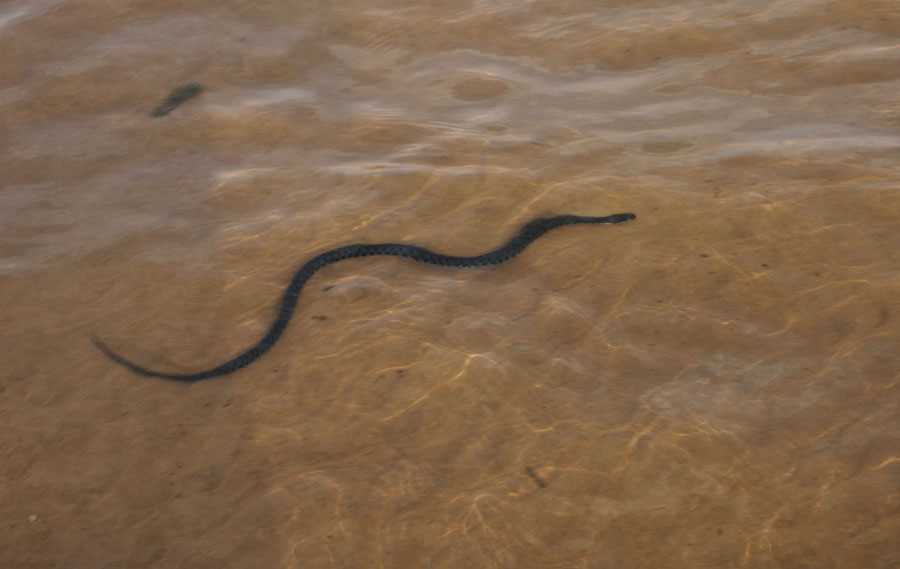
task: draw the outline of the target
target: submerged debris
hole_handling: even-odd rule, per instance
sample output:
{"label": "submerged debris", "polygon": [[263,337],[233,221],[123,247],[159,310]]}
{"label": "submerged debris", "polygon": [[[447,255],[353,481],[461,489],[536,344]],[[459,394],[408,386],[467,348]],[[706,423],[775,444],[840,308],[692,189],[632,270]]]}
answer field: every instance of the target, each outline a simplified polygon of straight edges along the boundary
{"label": "submerged debris", "polygon": [[527,475],[531,478],[538,487],[542,489],[547,487],[547,482],[530,466],[526,466],[525,471]]}
{"label": "submerged debris", "polygon": [[199,95],[205,89],[201,84],[192,82],[174,89],[166,99],[149,114],[153,117],[163,117],[171,112],[186,101]]}

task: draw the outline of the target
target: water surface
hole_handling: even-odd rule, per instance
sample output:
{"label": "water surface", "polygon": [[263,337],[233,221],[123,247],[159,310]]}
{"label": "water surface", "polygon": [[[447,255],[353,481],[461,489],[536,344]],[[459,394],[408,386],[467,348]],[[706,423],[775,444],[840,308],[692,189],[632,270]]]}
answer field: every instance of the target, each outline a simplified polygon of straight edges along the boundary
{"label": "water surface", "polygon": [[[710,1],[210,2],[30,0],[0,4],[0,172],[0,313],[5,357],[0,375],[0,522],[0,566],[22,568],[480,567],[517,568],[887,568],[900,566],[900,252],[900,7],[894,0]],[[219,363],[256,341],[268,325],[282,288],[298,265],[321,250],[355,242],[405,241],[462,256],[492,249],[536,215],[637,212],[638,221],[618,226],[572,227],[548,234],[511,263],[491,269],[458,271],[384,258],[357,259],[326,268],[305,288],[297,315],[278,346],[240,374],[188,387],[138,378],[103,358],[89,342],[93,333],[144,365],[185,373]],[[164,117],[150,116],[174,89],[195,81],[206,89]]]}

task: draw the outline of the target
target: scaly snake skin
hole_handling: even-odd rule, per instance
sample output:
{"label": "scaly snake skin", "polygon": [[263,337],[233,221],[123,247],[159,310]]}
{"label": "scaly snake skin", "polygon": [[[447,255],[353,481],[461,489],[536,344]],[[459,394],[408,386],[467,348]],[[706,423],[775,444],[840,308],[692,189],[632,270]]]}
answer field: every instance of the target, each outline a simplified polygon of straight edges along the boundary
{"label": "scaly snake skin", "polygon": [[376,255],[404,257],[419,262],[442,266],[465,268],[497,265],[508,261],[523,251],[527,246],[550,230],[567,225],[582,224],[616,224],[636,219],[633,213],[621,213],[602,217],[563,215],[536,219],[528,223],[504,245],[492,251],[476,256],[453,256],[437,253],[415,245],[390,243],[376,244],[354,244],[336,248],[317,255],[298,269],[283,294],[276,318],[265,335],[254,345],[235,357],[213,368],[193,373],[168,373],[151,370],[134,363],[113,351],[99,339],[93,338],[94,344],[110,359],[139,375],[189,383],[231,374],[251,364],[274,346],[281,337],[294,313],[301,291],[309,279],[318,271],[326,266],[346,259]]}

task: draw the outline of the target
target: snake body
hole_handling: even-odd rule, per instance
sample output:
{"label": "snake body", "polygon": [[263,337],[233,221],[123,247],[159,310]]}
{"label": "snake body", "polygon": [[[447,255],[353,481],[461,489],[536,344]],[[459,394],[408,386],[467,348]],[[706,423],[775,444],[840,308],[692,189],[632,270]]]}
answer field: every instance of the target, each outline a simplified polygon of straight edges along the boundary
{"label": "snake body", "polygon": [[434,265],[463,268],[497,265],[508,261],[519,254],[534,241],[549,231],[559,227],[577,224],[614,224],[626,222],[637,217],[631,213],[622,213],[601,217],[567,215],[539,218],[529,222],[505,244],[494,250],[475,256],[454,256],[441,254],[416,245],[393,243],[371,244],[355,244],[339,247],[322,253],[309,260],[298,269],[283,294],[276,318],[266,333],[257,343],[231,359],[213,368],[192,373],[170,373],[151,370],[135,363],[118,354],[97,338],[93,339],[94,344],[110,359],[139,375],[189,383],[231,374],[251,364],[274,346],[282,335],[294,314],[301,290],[313,275],[326,266],[346,259],[370,256],[394,256]]}

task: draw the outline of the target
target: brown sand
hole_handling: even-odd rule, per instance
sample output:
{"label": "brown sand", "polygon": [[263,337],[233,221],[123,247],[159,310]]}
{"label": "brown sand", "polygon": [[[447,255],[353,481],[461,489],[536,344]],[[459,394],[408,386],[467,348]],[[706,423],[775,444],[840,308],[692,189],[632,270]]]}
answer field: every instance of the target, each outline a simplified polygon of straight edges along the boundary
{"label": "brown sand", "polygon": [[[211,568],[895,568],[900,566],[900,90],[900,5],[894,0],[402,3],[395,0],[322,3],[34,0],[0,5],[0,188],[0,419],[0,567],[14,569]],[[318,251],[351,242],[409,241],[450,253],[472,254],[494,247],[532,216],[554,213],[605,214],[633,210],[640,219],[624,226],[567,228],[544,237],[509,265],[459,272],[390,259],[360,259],[327,268],[305,290],[293,324],[275,350],[237,375],[188,387],[135,377],[97,354],[88,340],[95,333],[132,358],[158,368],[190,372],[220,362],[258,339],[293,268]],[[195,80],[207,90],[162,119],[147,116],[174,88]]]}

